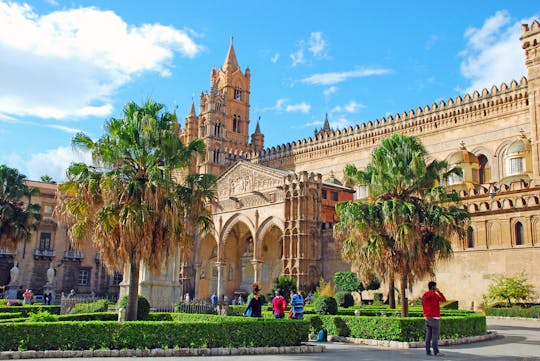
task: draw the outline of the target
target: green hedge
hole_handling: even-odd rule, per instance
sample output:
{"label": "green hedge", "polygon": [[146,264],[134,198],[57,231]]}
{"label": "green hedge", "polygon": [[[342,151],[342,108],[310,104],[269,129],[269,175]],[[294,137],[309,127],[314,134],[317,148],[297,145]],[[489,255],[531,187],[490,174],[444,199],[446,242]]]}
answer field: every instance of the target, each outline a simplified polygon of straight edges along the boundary
{"label": "green hedge", "polygon": [[485,309],[485,313],[489,316],[510,317],[537,318],[540,318],[540,306],[534,306],[525,308],[518,306],[511,307],[489,307]]}
{"label": "green hedge", "polygon": [[[326,329],[329,335],[334,335],[348,337],[371,339],[401,341],[410,342],[423,340],[425,336],[425,319],[418,317],[411,317],[403,318],[399,317],[335,316],[308,316],[312,326],[312,331],[316,331],[319,325]],[[486,334],[486,323],[485,316],[478,314],[467,314],[464,316],[451,316],[441,318],[441,338],[453,339],[466,336],[481,335]]]}
{"label": "green hedge", "polygon": [[14,318],[18,318],[22,317],[22,313],[20,312],[11,312],[9,313],[0,313],[0,320],[10,319]]}
{"label": "green hedge", "polygon": [[60,314],[60,306],[54,305],[43,305],[40,304],[36,305],[12,306],[0,306],[0,313],[21,313],[24,318],[30,313],[35,313],[41,311],[47,311],[51,314]]}
{"label": "green hedge", "polygon": [[0,334],[10,336],[0,338],[0,351],[29,350],[74,350],[97,349],[135,349],[168,348],[225,347],[271,347],[299,345],[307,340],[309,321],[294,321],[245,318],[239,320],[235,318],[231,321],[213,322],[205,321],[189,323],[154,321],[115,322],[107,321],[37,323],[20,323],[0,324]]}

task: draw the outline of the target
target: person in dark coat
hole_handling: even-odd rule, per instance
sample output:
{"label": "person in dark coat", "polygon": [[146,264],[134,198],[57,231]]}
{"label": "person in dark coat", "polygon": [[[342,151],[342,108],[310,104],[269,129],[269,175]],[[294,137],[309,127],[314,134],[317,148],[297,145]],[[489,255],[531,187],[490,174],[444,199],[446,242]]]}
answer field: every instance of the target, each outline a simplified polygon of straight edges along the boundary
{"label": "person in dark coat", "polygon": [[253,297],[251,297],[245,309],[243,314],[244,316],[255,317],[262,317],[262,303],[263,301],[259,293],[260,291],[258,283],[254,283],[253,286]]}

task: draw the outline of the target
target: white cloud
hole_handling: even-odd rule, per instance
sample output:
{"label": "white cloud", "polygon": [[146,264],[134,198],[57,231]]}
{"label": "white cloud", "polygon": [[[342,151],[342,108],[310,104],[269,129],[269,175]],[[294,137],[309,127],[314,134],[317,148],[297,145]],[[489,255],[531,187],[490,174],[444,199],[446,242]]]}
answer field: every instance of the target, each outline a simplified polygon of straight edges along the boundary
{"label": "white cloud", "polygon": [[309,45],[309,46],[308,50],[315,56],[324,56],[326,51],[327,45],[327,43],[323,36],[324,35],[320,32],[312,32],[308,41]]}
{"label": "white cloud", "polygon": [[273,55],[270,60],[271,60],[272,63],[276,63],[279,59],[280,58],[280,54],[278,53],[277,53]]}
{"label": "white cloud", "polygon": [[301,80],[301,82],[309,84],[322,85],[329,85],[336,84],[342,82],[351,78],[363,77],[375,75],[383,75],[388,73],[391,71],[389,69],[381,68],[363,68],[351,71],[339,72],[319,73],[308,77]]}
{"label": "white cloud", "polygon": [[44,15],[38,14],[28,4],[7,3],[0,0],[0,80],[0,108],[3,116],[32,116],[58,119],[108,115],[112,110],[111,97],[119,88],[145,72],[155,72],[165,77],[171,75],[172,60],[176,53],[186,57],[195,57],[202,48],[192,40],[190,31],[157,24],[130,25],[112,11],[104,11],[91,7],[55,11]]}
{"label": "white cloud", "polygon": [[291,104],[286,106],[285,109],[286,112],[294,112],[309,113],[309,112],[311,109],[311,105],[304,102],[296,104]]}
{"label": "white cloud", "polygon": [[292,59],[292,66],[295,67],[296,65],[305,63],[305,60],[304,53],[303,49],[300,49],[295,52],[290,54],[290,58]]}
{"label": "white cloud", "polygon": [[58,6],[60,4],[55,0],[45,0],[47,3],[54,6]]}
{"label": "white cloud", "polygon": [[360,109],[365,108],[365,105],[356,102],[356,101],[352,100],[344,106],[339,105],[334,107],[331,111],[331,113],[355,113],[359,111]]}
{"label": "white cloud", "polygon": [[47,125],[47,127],[48,127],[60,130],[70,134],[76,134],[80,132],[84,132],[82,130],[65,126],[56,124]]}
{"label": "white cloud", "polygon": [[59,148],[49,150],[43,153],[33,154],[30,159],[26,163],[26,168],[28,172],[27,177],[32,180],[39,180],[41,176],[46,175],[50,176],[55,181],[60,182],[65,180],[65,172],[68,166],[73,162],[84,162],[91,165],[91,157],[89,153],[85,153],[75,150],[70,147],[57,147]]}
{"label": "white cloud", "polygon": [[330,87],[324,90],[323,93],[326,96],[328,96],[337,92],[339,88],[335,86],[330,86]]}
{"label": "white cloud", "polygon": [[299,64],[304,64],[309,63],[311,59],[306,58],[306,52],[308,52],[315,58],[323,58],[327,56],[327,49],[328,43],[325,39],[323,32],[312,32],[307,40],[300,40],[297,45],[297,49],[289,55],[292,61],[291,67],[295,67]]}
{"label": "white cloud", "polygon": [[503,82],[508,83],[513,79],[517,80],[528,73],[524,63],[524,55],[519,39],[521,35],[521,24],[529,22],[529,20],[512,21],[510,14],[506,11],[498,11],[495,15],[485,20],[481,28],[472,27],[466,30],[464,36],[467,40],[466,48],[459,54],[464,57],[460,65],[461,73],[470,83],[466,91],[470,92],[484,88],[489,88],[494,85],[498,86]]}
{"label": "white cloud", "polygon": [[297,112],[308,113],[311,109],[311,105],[304,102],[299,103],[295,104],[288,104],[290,99],[285,98],[277,99],[275,105],[257,110],[259,112],[266,112],[270,111],[281,112]]}
{"label": "white cloud", "polygon": [[329,121],[331,128],[336,129],[342,129],[347,127],[353,125],[354,122],[345,117],[338,117],[337,119]]}

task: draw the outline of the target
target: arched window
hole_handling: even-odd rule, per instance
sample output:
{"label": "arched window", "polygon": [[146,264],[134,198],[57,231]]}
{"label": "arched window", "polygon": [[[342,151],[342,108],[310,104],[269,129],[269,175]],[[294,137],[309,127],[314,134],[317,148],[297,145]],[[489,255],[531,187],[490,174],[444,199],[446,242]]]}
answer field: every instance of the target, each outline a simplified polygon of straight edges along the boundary
{"label": "arched window", "polygon": [[468,227],[467,234],[467,247],[470,248],[474,248],[474,230],[472,227]]}
{"label": "arched window", "polygon": [[482,154],[478,156],[479,164],[479,183],[482,184],[486,183],[488,181],[488,177],[487,170],[488,160],[486,156]]}
{"label": "arched window", "polygon": [[235,113],[233,116],[233,124],[232,128],[233,132],[237,132],[238,125],[238,121],[237,116]]}
{"label": "arched window", "polygon": [[523,245],[524,243],[524,231],[523,226],[521,222],[517,222],[515,225],[515,244],[518,245]]}

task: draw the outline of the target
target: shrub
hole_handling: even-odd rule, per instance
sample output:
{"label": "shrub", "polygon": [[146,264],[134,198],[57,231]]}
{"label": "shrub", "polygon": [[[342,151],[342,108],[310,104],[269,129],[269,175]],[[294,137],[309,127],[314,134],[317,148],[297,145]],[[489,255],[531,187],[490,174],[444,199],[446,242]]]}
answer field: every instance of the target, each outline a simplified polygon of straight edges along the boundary
{"label": "shrub", "polygon": [[485,303],[501,301],[507,302],[508,306],[511,306],[513,302],[523,302],[532,298],[535,294],[533,285],[527,282],[526,275],[522,272],[514,276],[497,275],[493,279],[493,283],[488,286],[488,292],[484,296]]}
{"label": "shrub", "polygon": [[108,301],[104,299],[102,300],[97,300],[92,302],[86,303],[78,303],[73,306],[69,313],[72,314],[88,313],[97,312],[106,312],[108,309]]}
{"label": "shrub", "polygon": [[321,276],[319,283],[319,286],[317,287],[316,292],[317,296],[327,296],[331,297],[333,296],[335,291],[334,287],[330,282],[326,282]]}
{"label": "shrub", "polygon": [[355,273],[351,272],[336,272],[334,275],[334,283],[337,289],[341,291],[350,292],[358,291],[361,287],[361,282],[357,278]]}
{"label": "shrub", "polygon": [[383,294],[381,293],[374,293],[373,296],[373,305],[382,305],[383,303]]}
{"label": "shrub", "polygon": [[171,349],[175,348],[260,347],[296,346],[308,340],[309,320],[298,320],[293,322],[271,319],[260,319],[203,315],[203,317],[214,318],[207,321],[197,320],[188,322],[140,321],[131,322],[101,321],[41,323],[20,323],[0,324],[0,335],[9,335],[9,337],[0,337],[0,351],[25,350],[77,350],[100,349],[147,349],[156,348]]}
{"label": "shrub", "polygon": [[459,302],[456,300],[450,300],[443,303],[441,304],[441,308],[448,309],[453,309],[458,310],[459,308]]}
{"label": "shrub", "polygon": [[[150,305],[148,301],[144,296],[140,295],[138,295],[137,315],[137,319],[139,320],[143,320],[147,318],[150,311]],[[119,301],[118,306],[120,308],[122,307],[127,308],[128,301],[128,297],[127,295],[122,297]]]}
{"label": "shrub", "polygon": [[335,298],[328,296],[320,296],[316,299],[315,304],[315,309],[318,314],[323,315],[336,315],[338,310],[337,302],[336,302]]}
{"label": "shrub", "polygon": [[344,292],[339,292],[333,297],[336,299],[337,303],[340,307],[348,308],[354,305],[354,299],[351,293],[343,291]]}
{"label": "shrub", "polygon": [[513,306],[515,307],[488,307],[484,310],[487,316],[512,317],[535,318],[540,318],[540,306],[534,306],[525,308],[523,307]]}
{"label": "shrub", "polygon": [[58,315],[53,315],[48,312],[48,311],[44,310],[40,310],[35,313],[30,313],[28,316],[27,322],[54,322],[58,321],[59,317]]}

